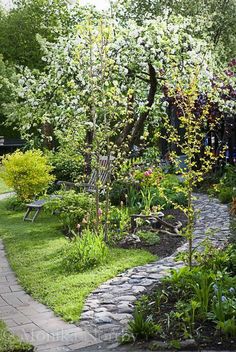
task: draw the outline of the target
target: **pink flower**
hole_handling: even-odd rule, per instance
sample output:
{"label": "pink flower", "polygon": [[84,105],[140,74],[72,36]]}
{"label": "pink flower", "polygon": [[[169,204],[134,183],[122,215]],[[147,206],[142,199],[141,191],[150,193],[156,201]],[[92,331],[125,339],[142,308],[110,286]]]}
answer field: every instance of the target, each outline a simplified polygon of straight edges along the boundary
{"label": "pink flower", "polygon": [[100,207],[98,210],[98,215],[99,217],[102,216],[103,211],[102,210]]}
{"label": "pink flower", "polygon": [[148,177],[154,172],[150,169],[146,171],[145,170],[144,175],[146,177]]}

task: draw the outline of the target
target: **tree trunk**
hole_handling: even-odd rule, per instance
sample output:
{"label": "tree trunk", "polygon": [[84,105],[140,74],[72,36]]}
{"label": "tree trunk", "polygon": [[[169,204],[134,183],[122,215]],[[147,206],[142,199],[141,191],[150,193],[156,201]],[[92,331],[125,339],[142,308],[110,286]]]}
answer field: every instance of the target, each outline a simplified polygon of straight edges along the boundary
{"label": "tree trunk", "polygon": [[149,62],[148,67],[149,67],[150,85],[147,101],[146,105],[146,109],[140,116],[136,121],[134,125],[131,137],[129,144],[131,146],[135,144],[139,144],[140,142],[140,138],[142,134],[144,127],[144,125],[149,115],[150,109],[152,106],[154,102],[155,96],[157,89],[157,81],[155,68]]}

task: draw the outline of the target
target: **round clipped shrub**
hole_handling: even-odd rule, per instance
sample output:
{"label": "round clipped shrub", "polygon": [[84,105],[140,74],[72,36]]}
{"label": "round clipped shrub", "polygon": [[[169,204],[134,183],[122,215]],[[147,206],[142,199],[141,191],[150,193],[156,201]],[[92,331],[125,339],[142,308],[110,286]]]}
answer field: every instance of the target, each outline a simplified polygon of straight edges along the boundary
{"label": "round clipped shrub", "polygon": [[18,198],[23,202],[28,201],[32,199],[47,189],[50,183],[54,180],[54,176],[51,175],[52,167],[48,163],[48,159],[43,155],[41,151],[37,150],[29,150],[24,153],[19,150],[12,154],[7,155],[3,158],[2,163],[4,167],[4,173],[2,173],[1,177],[9,187],[13,188],[16,193]]}

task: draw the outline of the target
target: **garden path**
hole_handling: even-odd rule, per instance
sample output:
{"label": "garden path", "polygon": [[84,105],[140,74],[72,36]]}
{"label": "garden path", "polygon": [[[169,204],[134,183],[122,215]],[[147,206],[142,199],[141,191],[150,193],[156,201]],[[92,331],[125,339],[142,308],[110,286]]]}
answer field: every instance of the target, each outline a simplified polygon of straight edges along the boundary
{"label": "garden path", "polygon": [[[175,262],[176,252],[171,256],[147,265],[134,268],[103,284],[90,295],[86,301],[79,325],[66,323],[45,306],[33,300],[18,283],[16,278],[9,265],[5,253],[3,244],[0,240],[0,319],[4,320],[10,330],[25,341],[36,346],[36,351],[46,352],[78,351],[116,350],[123,351],[128,349],[118,347],[117,338],[126,329],[128,321],[132,316],[133,304],[139,295],[146,292],[156,284],[167,274],[170,269],[182,267],[184,262]],[[220,204],[220,202],[205,195],[200,194],[196,196],[195,205],[197,216],[194,233],[194,246],[199,246],[208,231],[212,231],[212,241],[218,245],[227,240],[230,232],[230,224],[227,206]],[[187,250],[187,243],[179,248],[177,252]],[[0,199],[4,198],[0,194]]]}
{"label": "garden path", "polygon": [[[189,244],[185,243],[172,255],[153,263],[131,269],[115,278],[103,284],[88,297],[86,301],[79,325],[91,332],[105,343],[108,347],[110,343],[111,348],[115,348],[114,343],[117,339],[127,327],[127,323],[131,319],[134,306],[134,302],[140,295],[145,293],[155,285],[167,274],[170,269],[183,267],[184,263],[175,261],[176,254],[187,250]],[[220,245],[227,240],[230,234],[230,224],[228,207],[222,204],[216,199],[203,194],[195,194],[195,204],[196,220],[194,230],[194,236],[193,247],[200,246],[201,242],[206,238],[206,234],[211,234],[211,241],[217,245]]]}

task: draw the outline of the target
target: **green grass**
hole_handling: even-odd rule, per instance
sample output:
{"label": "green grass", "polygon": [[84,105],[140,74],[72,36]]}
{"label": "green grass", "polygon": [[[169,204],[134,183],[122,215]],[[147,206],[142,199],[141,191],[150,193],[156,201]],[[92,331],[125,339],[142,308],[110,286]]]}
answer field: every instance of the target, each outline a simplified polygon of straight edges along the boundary
{"label": "green grass", "polygon": [[11,191],[13,190],[9,188],[1,178],[1,173],[3,173],[3,168],[4,167],[0,166],[0,194],[6,193]]}
{"label": "green grass", "polygon": [[52,308],[58,314],[68,321],[78,321],[86,298],[89,294],[102,283],[129,268],[147,263],[152,261],[156,258],[148,252],[141,250],[130,250],[115,248],[110,249],[108,263],[99,267],[87,271],[83,273],[67,273],[63,267],[61,252],[67,242],[59,230],[59,225],[56,216],[51,216],[41,213],[39,217],[35,223],[22,222],[23,213],[10,211],[5,208],[6,200],[0,203],[0,237],[4,239],[5,244],[9,260],[18,277],[21,284],[33,297]]}
{"label": "green grass", "polygon": [[20,342],[20,340],[16,337],[9,333],[9,330],[8,332],[5,325],[1,320],[0,323],[0,352],[26,352],[33,351],[33,347],[31,345],[24,343]]}

